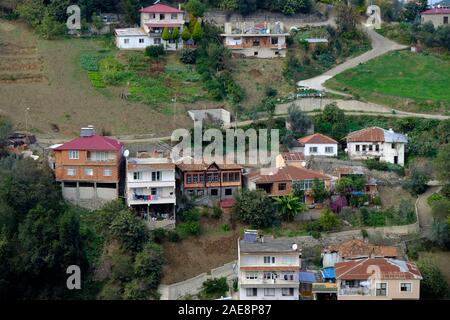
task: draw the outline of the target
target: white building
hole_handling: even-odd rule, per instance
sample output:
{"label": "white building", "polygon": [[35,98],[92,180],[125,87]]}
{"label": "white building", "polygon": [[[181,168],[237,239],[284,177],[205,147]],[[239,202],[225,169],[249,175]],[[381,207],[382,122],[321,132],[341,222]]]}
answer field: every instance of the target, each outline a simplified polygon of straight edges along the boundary
{"label": "white building", "polygon": [[325,135],[318,133],[317,133],[298,139],[297,141],[302,149],[305,156],[328,156],[330,157],[337,156],[338,152],[338,142],[331,138]]}
{"label": "white building", "polygon": [[176,201],[175,186],[175,166],[169,158],[128,158],[126,168],[126,191],[125,193],[127,205],[132,208],[143,217],[147,219],[152,227],[165,227],[169,226],[173,227],[175,224],[175,205]]}
{"label": "white building", "polygon": [[[115,29],[116,42],[116,46],[121,49],[143,49],[148,46],[157,45],[164,45],[167,50],[175,50],[183,47],[183,43],[181,36],[185,22],[184,17],[184,11],[162,4],[157,4],[140,9],[140,28],[135,28]],[[178,28],[181,37],[178,40],[178,44],[172,39],[166,42],[162,38],[162,32],[166,26],[171,34],[175,28]]]}
{"label": "white building", "polygon": [[257,232],[250,230],[245,232],[244,239],[238,241],[238,265],[239,269],[238,280],[240,296],[240,300],[299,300],[299,279],[298,277],[301,263],[299,250],[296,244],[289,240],[258,237]]}
{"label": "white building", "polygon": [[371,127],[350,133],[346,138],[347,144],[347,151],[350,158],[354,160],[377,159],[383,162],[387,162],[404,166],[404,160],[405,148],[408,141],[406,136],[402,134],[396,133],[391,129],[387,130],[377,127]]}

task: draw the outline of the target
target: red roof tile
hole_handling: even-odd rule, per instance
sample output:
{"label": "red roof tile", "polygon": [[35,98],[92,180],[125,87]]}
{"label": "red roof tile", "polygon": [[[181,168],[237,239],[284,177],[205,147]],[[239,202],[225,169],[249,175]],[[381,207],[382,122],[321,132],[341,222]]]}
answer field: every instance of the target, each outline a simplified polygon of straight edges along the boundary
{"label": "red roof tile", "polygon": [[421,15],[426,15],[443,14],[450,14],[450,8],[434,8],[427,10],[421,13]]}
{"label": "red roof tile", "polygon": [[162,4],[154,4],[156,5],[149,6],[144,8],[140,10],[140,12],[149,13],[183,13],[183,11],[176,8],[172,7]]}
{"label": "red roof tile", "polygon": [[308,179],[312,179],[316,178],[324,180],[330,180],[330,177],[326,175],[319,172],[303,168],[288,165],[273,171],[273,174],[261,174],[260,170],[249,174],[248,177],[250,180],[256,183],[268,183],[286,181],[304,180]]}
{"label": "red roof tile", "polygon": [[283,153],[282,156],[285,161],[304,161],[305,159],[304,153],[300,152],[286,152],[288,153]]}
{"label": "red roof tile", "polygon": [[382,128],[376,127],[369,127],[371,128],[367,128],[353,132],[347,135],[346,140],[347,138],[347,142],[381,142],[385,141],[384,131]]}
{"label": "red roof tile", "polygon": [[372,274],[374,267],[379,269],[381,280],[389,280],[422,279],[421,273],[415,264],[411,262],[397,260],[384,258],[369,258],[365,259],[345,262],[339,262],[335,264],[336,279],[347,280],[367,280]]}
{"label": "red roof tile", "polygon": [[337,141],[325,135],[319,133],[315,133],[315,134],[304,137],[297,140],[299,142],[302,144],[337,144]]}
{"label": "red roof tile", "polygon": [[107,151],[119,151],[124,146],[120,142],[114,139],[102,136],[94,135],[89,137],[80,137],[72,140],[54,149],[59,151],[64,150],[86,150]]}

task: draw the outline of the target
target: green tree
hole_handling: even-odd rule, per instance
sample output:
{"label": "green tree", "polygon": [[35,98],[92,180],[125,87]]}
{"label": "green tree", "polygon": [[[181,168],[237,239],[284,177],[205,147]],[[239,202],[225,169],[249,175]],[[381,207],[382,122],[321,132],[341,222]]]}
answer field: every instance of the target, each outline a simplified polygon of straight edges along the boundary
{"label": "green tree", "polygon": [[25,0],[20,4],[19,4],[16,10],[21,18],[35,28],[39,25],[44,17],[46,11],[44,3],[44,0]]}
{"label": "green tree", "polygon": [[327,208],[321,210],[321,214],[319,219],[318,220],[319,225],[320,225],[322,230],[324,231],[328,231],[335,230],[340,226],[340,222],[339,219],[336,214],[335,214],[330,210]]}
{"label": "green tree", "polygon": [[99,15],[95,14],[91,17],[92,24],[97,31],[99,31],[103,29],[104,25],[104,23],[102,19]]}
{"label": "green tree", "polygon": [[227,294],[229,290],[229,286],[227,282],[227,278],[225,277],[220,277],[222,278],[207,279],[202,285],[202,295],[206,298],[210,299],[214,299],[219,298],[226,295]]}
{"label": "green tree", "polygon": [[434,263],[428,259],[425,259],[418,262],[418,267],[421,273],[423,278],[420,283],[420,290],[422,299],[444,299],[448,297],[448,287],[447,282],[444,275]]}
{"label": "green tree", "polygon": [[146,227],[141,220],[140,220],[129,211],[127,210],[119,213],[114,219],[111,224],[110,229],[111,235],[120,242],[120,243],[124,248],[133,252],[137,252],[141,250],[145,243],[149,239],[149,235]]}
{"label": "green tree", "polygon": [[120,7],[121,11],[124,16],[124,21],[129,25],[134,26],[138,20],[139,10],[140,5],[138,0],[121,0],[120,5]]}
{"label": "green tree", "polygon": [[36,30],[43,38],[48,39],[53,39],[59,36],[64,34],[66,30],[66,27],[64,23],[59,22],[46,10],[41,22],[37,27],[36,25]]}
{"label": "green tree", "polygon": [[433,166],[434,172],[437,178],[442,181],[445,182],[450,182],[450,143],[446,143],[448,144],[443,145],[439,148],[438,153],[436,157],[433,162]]}
{"label": "green tree", "polygon": [[188,28],[184,28],[181,35],[183,41],[186,42],[190,39],[191,39],[191,34]]}
{"label": "green tree", "polygon": [[167,47],[167,42],[171,39],[171,35],[169,31],[168,27],[164,27],[161,37],[164,41],[165,47]]}
{"label": "green tree", "polygon": [[339,2],[335,5],[336,15],[336,23],[338,36],[346,33],[353,34],[357,32],[357,27],[359,24],[359,18],[358,14],[355,9],[355,7],[351,5],[346,2]]}
{"label": "green tree", "polygon": [[193,30],[192,35],[193,40],[197,43],[204,37],[204,32],[202,27],[200,23],[199,24],[198,20],[194,26]]}
{"label": "green tree", "polygon": [[301,111],[299,107],[294,104],[291,104],[288,109],[288,114],[287,121],[292,132],[300,134],[306,134],[312,125],[312,121],[311,120],[305,113]]}
{"label": "green tree", "polygon": [[428,188],[427,183],[429,181],[429,177],[426,174],[415,168],[414,167],[411,171],[410,177],[405,181],[403,187],[407,190],[413,195],[418,195],[424,193],[427,189]]}
{"label": "green tree", "polygon": [[329,197],[329,192],[326,190],[324,182],[316,178],[313,181],[312,190],[312,194],[316,203],[321,203]]}
{"label": "green tree", "polygon": [[199,0],[188,0],[188,1],[184,6],[187,12],[195,17],[203,17],[205,9],[205,5]]}
{"label": "green tree", "polygon": [[181,35],[180,34],[178,27],[175,27],[172,32],[172,38],[175,42],[177,50],[178,48],[178,42],[180,38]]}
{"label": "green tree", "polygon": [[299,198],[293,195],[285,195],[287,196],[275,197],[274,199],[277,205],[280,216],[284,219],[288,221],[292,221],[298,214],[307,210],[305,203],[301,202]]}
{"label": "green tree", "polygon": [[232,209],[233,215],[237,217],[244,222],[250,224],[256,228],[272,227],[277,221],[276,211],[273,203],[270,198],[268,198],[264,191],[258,190],[248,190],[244,189],[237,197]]}
{"label": "green tree", "polygon": [[154,243],[148,243],[144,246],[143,250],[136,255],[134,266],[134,272],[135,276],[142,281],[147,289],[157,289],[158,286],[162,277],[162,267],[165,261],[162,248],[158,245]]}

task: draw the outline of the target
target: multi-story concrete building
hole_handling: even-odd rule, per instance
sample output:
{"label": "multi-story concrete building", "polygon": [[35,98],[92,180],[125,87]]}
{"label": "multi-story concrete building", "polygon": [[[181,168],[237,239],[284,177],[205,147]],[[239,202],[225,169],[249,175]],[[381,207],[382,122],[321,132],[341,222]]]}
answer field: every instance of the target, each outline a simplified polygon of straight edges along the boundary
{"label": "multi-story concrete building", "polygon": [[176,202],[175,187],[175,166],[170,159],[162,157],[153,157],[151,158],[127,158],[126,163],[126,182],[125,195],[128,206],[132,208],[138,213],[149,221],[151,226],[156,227],[175,227],[175,206]]}
{"label": "multi-story concrete building", "polygon": [[[140,9],[140,28],[133,28],[115,29],[116,42],[116,46],[121,49],[144,49],[149,46],[156,45],[163,45],[168,50],[175,50],[183,47],[183,42],[181,38],[181,34],[185,23],[184,16],[184,11],[160,3]],[[178,28],[180,34],[180,38],[176,41],[172,39],[168,40],[166,44],[162,37],[163,29],[167,27],[171,35],[175,28]]]}
{"label": "multi-story concrete building", "polygon": [[420,271],[413,262],[384,258],[368,258],[342,262],[335,263],[335,269],[338,295],[337,296],[338,300],[416,300],[420,298],[420,282],[422,278]]}
{"label": "multi-story concrete building", "polygon": [[299,280],[298,276],[301,265],[301,254],[297,244],[289,240],[258,237],[256,231],[249,230],[244,233],[244,238],[238,241],[238,266],[239,270],[238,279],[240,298],[242,300],[299,300]]}
{"label": "multi-story concrete building", "polygon": [[408,141],[407,137],[404,134],[396,133],[391,129],[387,130],[377,127],[370,127],[348,134],[346,138],[347,144],[347,152],[350,158],[354,160],[377,159],[380,161],[387,162],[404,166],[404,160],[405,148]]}
{"label": "multi-story concrete building", "polygon": [[56,146],[52,151],[54,160],[53,163],[56,181],[61,184],[63,197],[67,200],[82,206],[90,208],[96,208],[108,201],[117,199],[119,195],[119,184],[123,170],[123,145],[116,140],[107,137],[95,135],[93,127],[81,128],[81,136],[66,143]]}
{"label": "multi-story concrete building", "polygon": [[212,205],[225,199],[233,199],[242,186],[242,173],[243,169],[241,165],[237,164],[217,163],[214,162],[210,164],[203,163],[199,164],[191,163],[181,163],[177,164],[177,178],[179,181],[180,194],[205,205]]}
{"label": "multi-story concrete building", "polygon": [[224,33],[220,35],[223,37],[224,45],[230,49],[234,53],[243,55],[247,57],[270,58],[286,56],[286,37],[290,35],[284,31],[283,23],[279,22],[272,24],[266,22],[256,24],[248,22],[243,22],[241,23],[236,23],[233,27],[231,23],[225,23],[225,28]]}
{"label": "multi-story concrete building", "polygon": [[420,13],[421,17],[421,23],[432,22],[435,28],[436,28],[442,25],[447,25],[449,24],[450,14],[450,8],[444,8],[437,7],[430,9]]}

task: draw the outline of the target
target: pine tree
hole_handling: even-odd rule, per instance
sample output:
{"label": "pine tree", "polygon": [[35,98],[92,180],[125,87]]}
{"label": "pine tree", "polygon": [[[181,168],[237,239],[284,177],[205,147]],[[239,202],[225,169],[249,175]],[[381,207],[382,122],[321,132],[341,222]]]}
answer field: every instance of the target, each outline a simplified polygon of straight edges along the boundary
{"label": "pine tree", "polygon": [[195,41],[196,43],[201,40],[204,36],[204,32],[202,28],[200,23],[198,22],[197,22],[194,27],[192,35],[192,37]]}
{"label": "pine tree", "polygon": [[182,32],[182,35],[181,36],[183,41],[185,41],[185,42],[189,40],[190,38],[191,40],[191,33],[190,33],[188,28],[184,28]]}

